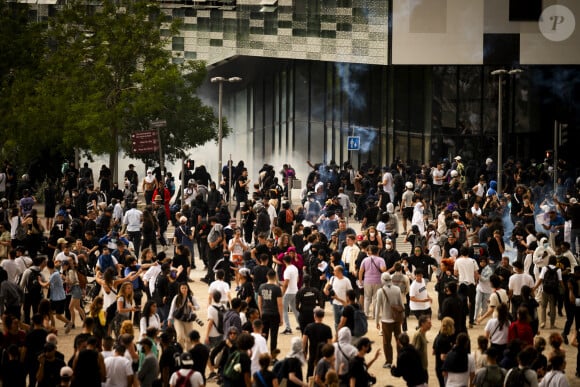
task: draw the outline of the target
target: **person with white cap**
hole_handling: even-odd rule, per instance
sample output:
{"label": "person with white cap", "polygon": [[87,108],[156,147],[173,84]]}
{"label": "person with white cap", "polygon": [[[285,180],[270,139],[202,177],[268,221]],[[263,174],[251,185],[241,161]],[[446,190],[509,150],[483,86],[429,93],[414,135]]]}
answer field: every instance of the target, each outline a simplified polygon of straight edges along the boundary
{"label": "person with white cap", "polygon": [[409,181],[405,183],[406,189],[401,198],[401,204],[400,209],[402,216],[402,221],[405,234],[407,231],[407,220],[411,221],[413,217],[414,204],[414,200],[415,194],[413,190],[413,183]]}
{"label": "person with white cap", "polygon": [[401,291],[398,286],[393,286],[391,275],[386,272],[381,275],[382,288],[377,293],[377,299],[375,311],[375,317],[377,329],[382,330],[383,334],[383,349],[386,361],[383,367],[389,369],[393,362],[393,349],[391,341],[393,332],[396,338],[401,332],[401,322],[396,315],[393,314],[393,307],[401,309],[403,306]]}

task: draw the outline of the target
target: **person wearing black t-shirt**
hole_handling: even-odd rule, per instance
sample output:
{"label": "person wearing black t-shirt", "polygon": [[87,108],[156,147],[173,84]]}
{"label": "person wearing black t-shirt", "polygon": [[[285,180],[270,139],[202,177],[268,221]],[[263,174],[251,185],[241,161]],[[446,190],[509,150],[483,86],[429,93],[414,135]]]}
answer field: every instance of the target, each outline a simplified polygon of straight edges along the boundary
{"label": "person wearing black t-shirt", "polygon": [[192,369],[201,373],[201,374],[205,383],[206,379],[205,372],[210,353],[208,347],[204,345],[200,342],[200,333],[196,330],[192,330],[189,334],[189,338],[193,347],[189,351],[193,359],[195,359]]}
{"label": "person wearing black t-shirt", "polygon": [[[257,293],[261,285],[267,282],[267,274],[271,268],[268,265],[268,261],[269,259],[267,254],[260,254],[257,260],[259,264],[252,269],[253,283],[254,288]],[[257,300],[257,294],[256,297]]]}
{"label": "person wearing black t-shirt", "polygon": [[185,250],[185,246],[181,245],[176,246],[176,251],[172,261],[172,266],[177,269],[180,265],[184,268],[176,279],[177,282],[188,282],[188,270],[187,270],[190,266],[190,261],[188,256]]}
{"label": "person wearing black t-shirt", "polygon": [[356,309],[360,309],[360,305],[356,304],[356,293],[353,289],[349,289],[346,293],[346,299],[347,303],[344,307],[342,313],[339,324],[336,330],[338,332],[341,328],[345,326],[349,328],[353,337],[354,337],[354,317]]}
{"label": "person wearing black t-shirt", "polygon": [[314,322],[314,310],[317,306],[323,308],[324,306],[324,297],[322,292],[318,289],[311,286],[311,278],[308,274],[303,277],[304,287],[297,292],[296,297],[296,307],[299,312],[299,320],[300,330],[303,331],[307,325]]}
{"label": "person wearing black t-shirt", "polygon": [[349,362],[350,380],[350,387],[368,387],[371,383],[372,376],[369,374],[368,369],[376,360],[380,354],[380,349],[377,349],[373,358],[370,362],[366,363],[365,360],[365,355],[371,352],[371,342],[368,338],[364,337],[358,341],[356,346],[358,351],[357,355]]}
{"label": "person wearing black t-shirt", "polygon": [[48,333],[43,326],[43,317],[39,314],[34,314],[32,317],[33,328],[27,333],[25,341],[25,353],[24,357],[31,386],[36,385],[36,375],[39,365],[38,356],[42,353]]}
{"label": "person wearing black t-shirt", "polygon": [[308,377],[313,375],[314,369],[316,364],[320,358],[320,347],[327,343],[332,344],[332,332],[330,327],[322,322],[324,318],[324,309],[317,307],[314,311],[314,318],[315,322],[308,324],[303,331],[302,341],[304,352],[308,354],[308,364],[307,375]]}
{"label": "person wearing black t-shirt", "polygon": [[277,281],[277,277],[276,272],[270,268],[267,274],[268,282],[261,285],[258,291],[258,305],[263,323],[263,333],[267,341],[270,335],[270,350],[272,351],[277,348],[278,331],[283,321],[282,291]]}

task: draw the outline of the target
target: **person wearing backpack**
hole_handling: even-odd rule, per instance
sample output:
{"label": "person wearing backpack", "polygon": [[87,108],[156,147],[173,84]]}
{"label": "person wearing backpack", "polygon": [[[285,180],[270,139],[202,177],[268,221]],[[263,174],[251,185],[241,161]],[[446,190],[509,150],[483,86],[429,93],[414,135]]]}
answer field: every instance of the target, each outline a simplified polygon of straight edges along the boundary
{"label": "person wearing backpack", "polygon": [[477,370],[473,382],[473,386],[478,387],[503,387],[506,373],[506,370],[498,366],[497,362],[498,350],[493,347],[489,347],[486,352],[487,362],[486,366]]}
{"label": "person wearing backpack", "polygon": [[356,321],[356,316],[357,310],[362,311],[360,305],[356,301],[356,293],[353,289],[349,289],[346,293],[346,303],[344,306],[338,326],[336,332],[337,332],[343,327],[348,327],[351,331],[352,337],[356,340],[364,334],[358,336],[354,334],[358,327],[355,327]]}
{"label": "person wearing backpack", "polygon": [[231,387],[235,386],[242,387],[251,387],[251,360],[247,352],[251,350],[254,344],[254,338],[251,334],[243,332],[239,335],[236,341],[236,349],[230,353],[223,369],[223,387]]}
{"label": "person wearing backpack", "polygon": [[546,324],[546,307],[549,303],[550,311],[550,329],[555,329],[555,321],[557,313],[556,308],[556,301],[560,291],[564,287],[562,277],[561,269],[556,267],[557,261],[557,257],[553,255],[548,258],[548,265],[542,268],[538,279],[533,289],[535,292],[541,285],[542,287],[540,310],[540,328],[544,328]]}
{"label": "person wearing backpack", "polygon": [[536,372],[530,368],[531,365],[537,356],[537,350],[533,347],[529,346],[519,352],[517,356],[518,366],[511,369],[507,372],[504,384],[504,387],[534,387],[538,386],[538,378]]}
{"label": "person wearing backpack", "polygon": [[170,387],[204,387],[204,382],[201,373],[193,369],[194,360],[189,352],[184,352],[176,359],[179,365],[179,369],[170,376],[169,383]]}
{"label": "person wearing backpack", "polygon": [[42,272],[46,266],[47,261],[46,256],[38,256],[33,259],[32,265],[24,271],[20,279],[20,286],[24,291],[24,307],[23,311],[25,324],[30,324],[31,309],[33,314],[37,312],[40,302],[44,297],[41,282],[42,284]]}
{"label": "person wearing backpack", "polygon": [[224,315],[226,311],[225,306],[221,303],[222,295],[220,291],[216,289],[211,293],[212,301],[208,308],[207,314],[208,318],[208,323],[206,329],[206,333],[205,344],[211,349],[215,348],[223,339],[224,333]]}

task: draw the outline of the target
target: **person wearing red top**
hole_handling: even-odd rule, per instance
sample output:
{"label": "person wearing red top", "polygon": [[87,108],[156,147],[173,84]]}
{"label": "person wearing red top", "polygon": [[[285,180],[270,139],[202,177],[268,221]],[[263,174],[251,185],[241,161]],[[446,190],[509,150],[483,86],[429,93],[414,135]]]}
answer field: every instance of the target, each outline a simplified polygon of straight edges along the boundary
{"label": "person wearing red top", "polygon": [[508,343],[515,339],[518,339],[523,342],[523,348],[529,345],[533,345],[534,334],[530,323],[530,319],[528,311],[526,307],[519,307],[517,313],[517,320],[511,323],[508,333]]}
{"label": "person wearing red top", "polygon": [[153,193],[153,199],[157,198],[157,196],[160,196],[161,200],[161,204],[164,207],[167,218],[167,219],[171,219],[170,210],[170,206],[171,194],[169,190],[165,185],[163,182],[159,182]]}

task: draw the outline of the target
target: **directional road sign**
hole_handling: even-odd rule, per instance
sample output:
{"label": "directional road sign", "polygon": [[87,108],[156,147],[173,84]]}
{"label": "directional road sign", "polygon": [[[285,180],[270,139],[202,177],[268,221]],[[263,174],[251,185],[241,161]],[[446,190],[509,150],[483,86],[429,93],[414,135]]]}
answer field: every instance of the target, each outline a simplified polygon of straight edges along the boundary
{"label": "directional road sign", "polygon": [[135,132],[131,134],[132,147],[133,153],[153,153],[159,151],[159,142],[157,130],[148,130],[142,131]]}
{"label": "directional road sign", "polygon": [[360,136],[348,136],[347,142],[348,146],[348,151],[356,151],[360,150]]}

